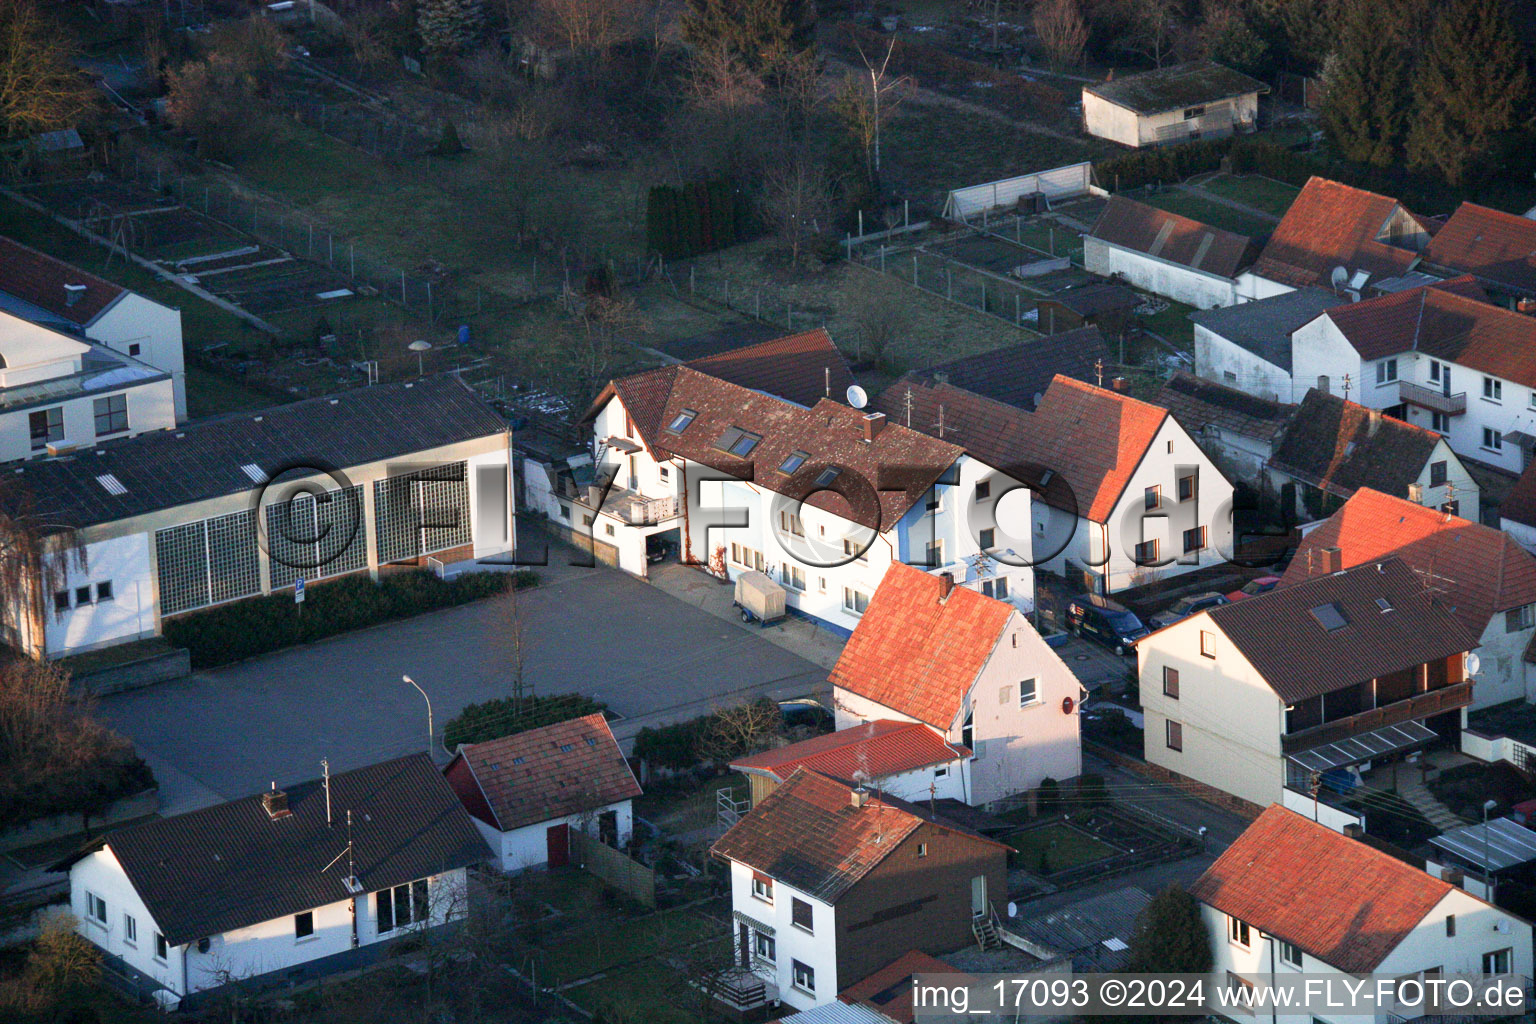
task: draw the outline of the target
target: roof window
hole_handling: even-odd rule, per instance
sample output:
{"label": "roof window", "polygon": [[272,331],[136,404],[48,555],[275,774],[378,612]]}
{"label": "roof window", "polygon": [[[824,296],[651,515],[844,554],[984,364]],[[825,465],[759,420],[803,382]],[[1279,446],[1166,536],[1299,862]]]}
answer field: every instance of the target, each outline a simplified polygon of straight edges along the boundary
{"label": "roof window", "polygon": [[1348,625],[1348,620],[1339,604],[1336,601],[1310,608],[1310,613],[1319,624],[1330,633],[1341,629]]}
{"label": "roof window", "polygon": [[761,436],[734,426],[727,429],[715,443],[715,447],[719,450],[738,457],[745,458],[753,452],[761,440]]}
{"label": "roof window", "polygon": [[808,460],[809,454],[803,451],[793,451],[778,467],[779,472],[787,475],[791,475],[800,469],[803,464]]}
{"label": "roof window", "polygon": [[697,415],[697,410],[683,409],[669,422],[666,428],[670,433],[681,434],[693,422]]}

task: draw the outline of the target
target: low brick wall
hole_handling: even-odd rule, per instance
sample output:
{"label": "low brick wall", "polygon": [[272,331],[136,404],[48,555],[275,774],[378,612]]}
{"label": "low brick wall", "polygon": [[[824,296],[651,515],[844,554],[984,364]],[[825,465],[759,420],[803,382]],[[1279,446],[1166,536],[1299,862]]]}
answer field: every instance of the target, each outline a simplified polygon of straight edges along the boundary
{"label": "low brick wall", "polygon": [[103,814],[91,816],[88,823],[79,815],[62,815],[33,820],[25,825],[0,832],[0,852],[6,852],[85,833],[89,830],[95,832],[110,826],[158,812],[160,805],[157,787],[116,801]]}
{"label": "low brick wall", "polygon": [[1256,819],[1264,809],[1258,805],[1167,769],[1130,756],[1107,746],[1086,739],[1081,742],[1084,749],[1107,762],[1130,771],[1155,782],[1174,783],[1186,794],[1251,820]]}
{"label": "low brick wall", "polygon": [[76,687],[98,696],[131,690],[186,677],[191,673],[189,652],[182,647],[173,650],[87,673],[74,675],[71,680]]}

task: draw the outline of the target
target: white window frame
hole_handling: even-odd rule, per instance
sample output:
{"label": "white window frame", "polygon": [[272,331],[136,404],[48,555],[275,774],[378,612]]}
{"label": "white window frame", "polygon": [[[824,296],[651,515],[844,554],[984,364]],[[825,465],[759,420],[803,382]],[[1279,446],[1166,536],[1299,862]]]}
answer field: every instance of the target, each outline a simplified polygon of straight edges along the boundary
{"label": "white window frame", "polygon": [[1039,682],[1038,677],[1029,677],[1021,681],[1019,685],[1019,707],[1024,708],[1032,706],[1042,701],[1039,692]]}
{"label": "white window frame", "polygon": [[1379,361],[1376,365],[1377,386],[1398,382],[1398,367],[1396,358],[1389,358]]}
{"label": "white window frame", "polygon": [[125,912],[123,916],[124,932],[124,943],[131,947],[137,948],[137,922],[135,917]]}
{"label": "white window frame", "polygon": [[1502,381],[1497,378],[1485,375],[1483,379],[1483,400],[1502,404]]}
{"label": "white window frame", "polygon": [[775,936],[753,929],[753,936],[752,955],[756,958],[771,964],[776,963],[776,941]]}
{"label": "white window frame", "polygon": [[1279,959],[1283,964],[1300,969],[1303,965],[1303,954],[1299,947],[1288,941],[1276,939],[1279,946]]}
{"label": "white window frame", "polygon": [[772,904],[774,902],[773,885],[772,879],[764,879],[753,876],[751,880],[751,894],[754,898],[766,903]]}
{"label": "white window frame", "polygon": [[1431,411],[1431,430],[1442,435],[1450,433],[1450,419],[1449,414]]}
{"label": "white window frame", "polygon": [[1252,936],[1250,924],[1234,916],[1229,914],[1227,931],[1229,943],[1244,949],[1251,949]]}
{"label": "white window frame", "polygon": [[792,967],[791,974],[793,987],[810,995],[815,995],[815,971],[813,967],[797,960],[792,960]]}
{"label": "white window frame", "polygon": [[86,890],[86,917],[87,921],[104,929],[109,927],[108,920],[109,908],[105,899],[90,890]]}
{"label": "white window frame", "polygon": [[1503,448],[1503,441],[1502,432],[1493,428],[1487,427],[1483,427],[1482,449],[1495,452],[1502,452]]}
{"label": "white window frame", "polygon": [[163,964],[168,962],[168,957],[169,945],[163,933],[156,931],[153,936],[153,951],[152,955],[154,960]]}
{"label": "white window frame", "polygon": [[[1511,947],[1507,947],[1503,949],[1490,951],[1482,954],[1482,961],[1483,973],[1497,975],[1511,973],[1513,960]],[[1502,961],[1502,969],[1498,969]]]}

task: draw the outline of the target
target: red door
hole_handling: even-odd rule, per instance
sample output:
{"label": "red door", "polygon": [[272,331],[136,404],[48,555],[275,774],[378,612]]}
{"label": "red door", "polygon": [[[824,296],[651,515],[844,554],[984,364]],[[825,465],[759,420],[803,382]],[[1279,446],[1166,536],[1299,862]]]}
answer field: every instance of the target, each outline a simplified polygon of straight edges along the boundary
{"label": "red door", "polygon": [[569,861],[569,829],[567,824],[562,823],[548,828],[546,833],[547,841],[547,860],[550,867],[566,866]]}

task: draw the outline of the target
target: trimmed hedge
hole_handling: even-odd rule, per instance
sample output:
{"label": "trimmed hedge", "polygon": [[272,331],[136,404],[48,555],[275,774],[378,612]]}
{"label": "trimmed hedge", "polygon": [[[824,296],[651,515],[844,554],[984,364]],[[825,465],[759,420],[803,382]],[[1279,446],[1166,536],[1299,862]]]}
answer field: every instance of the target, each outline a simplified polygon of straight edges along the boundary
{"label": "trimmed hedge", "polygon": [[83,763],[66,767],[47,764],[11,763],[0,766],[0,821],[10,827],[57,815],[97,815],[118,800],[139,793],[156,785],[152,772],[128,742],[114,738],[114,742],[98,753],[87,756]]}
{"label": "trimmed hedge", "polygon": [[446,749],[453,750],[460,744],[482,742],[519,733],[534,728],[606,711],[607,704],[579,694],[533,695],[523,697],[519,708],[512,698],[502,698],[469,705],[445,726],[443,742]]}
{"label": "trimmed hedge", "polygon": [[701,762],[700,745],[709,723],[708,715],[687,721],[659,727],[643,727],[637,735],[633,747],[634,756],[656,767],[680,771],[693,768]]}
{"label": "trimmed hedge", "polygon": [[689,183],[681,187],[657,185],[650,189],[647,198],[647,244],[650,249],[668,258],[684,258],[718,250],[748,239],[754,231],[750,205],[744,192],[729,177],[704,182]]}
{"label": "trimmed hedge", "polygon": [[466,603],[537,584],[538,576],[528,569],[512,573],[472,572],[445,581],[426,569],[391,573],[376,583],[363,574],[317,584],[307,590],[305,604],[297,605],[288,591],[252,598],[166,621],[163,632],[167,642],[189,650],[193,669],[218,666],[392,620]]}

